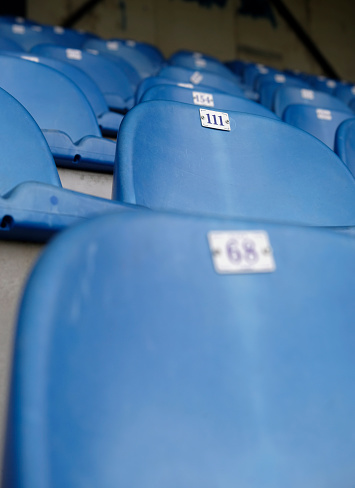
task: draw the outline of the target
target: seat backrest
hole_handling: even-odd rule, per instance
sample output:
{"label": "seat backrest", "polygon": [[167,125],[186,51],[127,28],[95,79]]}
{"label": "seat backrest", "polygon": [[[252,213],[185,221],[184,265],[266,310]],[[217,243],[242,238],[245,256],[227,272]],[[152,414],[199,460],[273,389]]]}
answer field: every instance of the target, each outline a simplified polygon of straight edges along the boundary
{"label": "seat backrest", "polygon": [[323,92],[301,88],[284,86],[279,88],[275,93],[274,100],[274,110],[277,115],[282,118],[282,116],[287,107],[292,104],[305,104],[328,110],[337,110],[345,112],[352,113],[351,109],[347,105],[337,98]]}
{"label": "seat backrest", "polygon": [[266,219],[326,226],[351,225],[355,224],[355,181],[341,160],[328,148],[314,137],[278,120],[237,112],[216,112],[177,102],[152,101],[137,105],[126,115],[120,128],[115,163],[113,191],[114,197],[124,202],[140,204],[156,210],[161,209],[225,216]]}
{"label": "seat backrest", "polygon": [[169,64],[173,66],[178,66],[189,69],[195,71],[207,72],[211,72],[228,79],[235,83],[240,83],[241,79],[233,73],[224,65],[216,59],[211,58],[206,56],[199,53],[188,52],[184,51],[179,51],[171,56],[169,59]]}
{"label": "seat backrest", "polygon": [[170,84],[164,85],[162,84],[154,86],[146,91],[143,95],[141,102],[153,100],[169,100],[201,106],[213,107],[220,110],[229,110],[242,112],[274,118],[278,118],[274,113],[257,103],[247,99],[223,93],[213,93],[199,90],[201,89],[194,90]]}
{"label": "seat backrest", "polygon": [[335,136],[338,126],[344,121],[355,116],[355,114],[352,115],[347,112],[343,112],[339,111],[322,109],[306,105],[289,105],[283,115],[283,120],[292,125],[306,131],[316,137],[333,150],[334,150]]}
{"label": "seat backrest", "polygon": [[238,84],[213,73],[206,72],[196,70],[196,71],[176,66],[164,66],[159,73],[159,76],[170,78],[181,83],[192,83],[196,85],[202,84],[206,86],[210,86],[214,88],[236,96],[244,96],[244,93]]}
{"label": "seat backrest", "polygon": [[318,91],[322,91],[331,95],[335,95],[335,91],[338,84],[336,80],[330,79],[323,76],[316,76],[311,79],[310,82],[314,89]]}
{"label": "seat backrest", "polygon": [[102,488],[143,486],[149,488],[204,486],[253,487],[268,486],[295,488],[317,485],[351,486],[355,476],[353,433],[355,429],[354,352],[355,238],[325,230],[272,225],[262,222],[219,220],[151,214],[123,213],[90,221],[63,234],[48,246],[30,277],[21,305],[15,343],[3,486],[40,487],[55,485],[70,488],[94,484]]}
{"label": "seat backrest", "polygon": [[41,129],[57,130],[65,133],[75,142],[88,135],[101,137],[101,133],[93,110],[82,91],[66,76],[47,66],[22,59],[9,56],[0,56],[0,86],[16,98],[32,115]]}
{"label": "seat backrest", "polygon": [[0,184],[0,196],[4,197],[8,192],[21,183],[28,181],[35,181],[61,187],[59,176],[50,150],[46,141],[40,129],[31,116],[18,101],[0,87],[0,140],[1,144],[0,157],[0,169],[1,173]]}
{"label": "seat backrest", "polygon": [[94,49],[104,54],[106,53],[116,57],[121,58],[133,66],[140,75],[142,79],[148,76],[156,75],[158,68],[155,63],[150,60],[150,58],[134,47],[132,47],[116,39],[107,40],[101,39],[88,39],[84,45],[84,49]]}
{"label": "seat backrest", "polygon": [[160,76],[150,77],[146,78],[138,85],[137,90],[135,95],[136,103],[140,102],[145,92],[152,87],[162,84],[166,85],[169,84],[176,86],[180,86],[184,88],[188,88],[192,90],[213,91],[213,93],[220,92],[224,91],[212,87],[208,87],[204,85],[195,85],[192,83],[187,83],[179,82],[173,79]]}
{"label": "seat backrest", "polygon": [[279,71],[273,68],[265,66],[261,64],[255,64],[251,63],[247,65],[246,65],[243,72],[243,80],[246,85],[251,89],[254,90],[255,88],[255,84],[257,79],[260,74],[268,74],[273,73],[275,74],[279,72]]}
{"label": "seat backrest", "polygon": [[[133,105],[134,89],[124,71],[116,64],[100,55],[97,51],[96,53],[75,49],[69,49],[64,47],[47,44],[43,44],[35,47],[32,51],[33,54],[57,59],[75,66],[81,69],[92,78],[99,87],[105,97],[107,104],[111,107],[111,98],[114,94],[115,100],[122,110],[129,108]],[[119,108],[118,106],[113,108]]]}
{"label": "seat backrest", "polygon": [[24,50],[19,44],[12,40],[7,38],[3,37],[0,36],[0,52],[24,52]]}
{"label": "seat backrest", "polygon": [[355,85],[349,84],[344,84],[338,83],[338,84],[335,90],[335,96],[342,100],[345,104],[349,104],[349,102],[353,99],[355,99]]}
{"label": "seat backrest", "polygon": [[233,73],[242,78],[243,78],[243,73],[246,67],[249,63],[249,62],[242,60],[233,60],[225,62],[225,64]]}
{"label": "seat backrest", "polygon": [[276,84],[291,86],[298,86],[304,88],[311,88],[311,86],[306,82],[294,76],[281,72],[269,72],[265,74],[260,74],[256,77],[255,82],[255,91],[259,91],[264,83],[273,82]]}
{"label": "seat backrest", "polygon": [[39,56],[29,53],[11,53],[11,55],[34,62],[40,63],[55,69],[66,76],[81,89],[92,107],[96,116],[97,117],[109,110],[104,97],[100,89],[90,76],[89,76],[82,70],[68,63],[56,59],[43,56]]}
{"label": "seat backrest", "polygon": [[128,39],[118,39],[129,47],[133,47],[144,54],[146,56],[150,58],[151,62],[153,62],[156,67],[161,67],[164,62],[165,62],[165,58],[161,51],[156,46],[146,42],[139,41]]}
{"label": "seat backrest", "polygon": [[0,240],[12,240],[45,242],[55,233],[64,229],[69,226],[99,214],[110,212],[116,212],[128,208],[111,201],[64,189],[62,187],[52,155],[42,132],[32,117],[21,104],[5,91],[0,88],[0,103],[1,107],[0,116]]}
{"label": "seat backrest", "polygon": [[343,121],[338,128],[335,139],[335,151],[346,165],[354,176],[355,178],[355,117],[350,119]]}
{"label": "seat backrest", "polygon": [[265,81],[267,80],[261,82],[259,87],[260,101],[261,104],[271,110],[274,110],[274,106],[275,94],[278,89],[282,86],[295,86],[305,88],[309,88],[309,84],[302,80],[295,78],[288,81],[280,81],[283,79],[283,75],[279,75],[277,78],[278,81],[272,80],[274,81]]}
{"label": "seat backrest", "polygon": [[30,51],[34,46],[45,43],[52,43],[59,45],[80,49],[84,43],[88,39],[86,35],[71,29],[65,29],[62,27],[45,25],[14,24],[8,23],[0,24],[0,34],[14,41],[22,46],[26,51]]}

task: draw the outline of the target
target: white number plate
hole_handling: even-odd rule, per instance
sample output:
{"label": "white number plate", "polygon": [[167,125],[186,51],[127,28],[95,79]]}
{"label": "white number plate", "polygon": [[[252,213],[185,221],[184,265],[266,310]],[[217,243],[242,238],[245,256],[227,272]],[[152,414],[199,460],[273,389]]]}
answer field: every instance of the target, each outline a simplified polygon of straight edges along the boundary
{"label": "white number plate", "polygon": [[81,60],[82,58],[82,54],[81,50],[74,49],[70,48],[69,48],[67,49],[66,50],[66,57],[69,59],[77,60]]}
{"label": "white number plate", "polygon": [[301,91],[301,95],[303,99],[307,99],[312,100],[314,99],[314,92],[312,90],[306,89],[302,89]]}
{"label": "white number plate", "polygon": [[12,27],[12,32],[15,34],[25,34],[26,31],[24,26],[22,25],[13,24]]}
{"label": "white number plate", "polygon": [[119,48],[119,42],[117,41],[107,41],[106,46],[108,50],[117,51]]}
{"label": "white number plate", "polygon": [[195,66],[198,68],[205,68],[207,63],[206,64],[206,60],[202,58],[195,58]]}
{"label": "white number plate", "polygon": [[194,91],[192,92],[193,100],[194,104],[199,105],[214,107],[214,102],[213,95],[208,93],[198,92]]}
{"label": "white number plate", "polygon": [[229,117],[227,113],[218,112],[205,109],[200,109],[200,115],[201,125],[204,127],[210,128],[227,131],[230,131],[230,124]]}
{"label": "white number plate", "polygon": [[332,119],[332,114],[330,110],[322,109],[316,109],[316,114],[318,119],[331,121]]}
{"label": "white number plate", "polygon": [[199,72],[197,71],[195,72],[194,72],[190,78],[191,83],[196,84],[200,84],[203,79],[203,75]]}
{"label": "white number plate", "polygon": [[213,260],[214,267],[217,273],[224,274],[249,273],[258,273],[273,272],[276,268],[267,232],[261,231],[213,231],[208,233],[209,244]]}

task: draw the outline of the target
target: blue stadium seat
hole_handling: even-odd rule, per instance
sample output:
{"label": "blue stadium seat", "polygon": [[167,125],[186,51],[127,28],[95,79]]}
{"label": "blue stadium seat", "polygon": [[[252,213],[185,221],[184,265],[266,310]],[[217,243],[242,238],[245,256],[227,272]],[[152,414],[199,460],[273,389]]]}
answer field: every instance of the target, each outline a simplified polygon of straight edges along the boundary
{"label": "blue stadium seat", "polygon": [[279,71],[270,67],[267,67],[261,64],[257,64],[249,63],[245,68],[243,72],[243,79],[244,83],[252,89],[255,89],[255,83],[257,79],[260,74],[279,73]]}
{"label": "blue stadium seat", "polygon": [[92,78],[99,87],[105,98],[107,105],[113,110],[124,112],[130,109],[134,104],[134,95],[136,87],[135,83],[126,75],[123,61],[120,68],[119,65],[102,56],[97,52],[90,52],[74,49],[68,49],[60,46],[50,45],[43,45],[37,46],[32,50],[32,54],[39,55],[56,59],[66,62],[81,69]]}
{"label": "blue stadium seat", "polygon": [[335,96],[339,98],[341,100],[346,104],[348,105],[354,98],[355,100],[355,85],[349,84],[343,84],[339,83],[336,88],[335,91]]}
{"label": "blue stadium seat", "polygon": [[115,212],[126,209],[125,205],[63,189],[58,174],[51,152],[41,131],[33,119],[23,106],[5,91],[0,88],[0,151],[1,155],[0,172],[0,239],[39,241],[45,241],[55,233],[69,226],[101,213]]}
{"label": "blue stadium seat", "polygon": [[137,105],[125,117],[121,125],[117,146],[113,188],[113,198],[123,202],[142,205],[155,210],[171,210],[228,217],[254,218],[322,226],[351,226],[355,224],[355,180],[340,159],[329,148],[312,136],[283,122],[265,117],[230,111],[220,112],[202,111],[193,105],[164,101],[152,101]]}
{"label": "blue stadium seat", "polygon": [[298,128],[306,131],[319,139],[333,150],[334,150],[335,136],[338,126],[344,121],[355,116],[355,114],[352,115],[347,112],[332,110],[321,109],[307,105],[291,105],[284,111],[283,118],[284,121]]}
{"label": "blue stadium seat", "polygon": [[57,59],[25,53],[11,53],[12,56],[16,55],[18,57],[31,61],[40,63],[55,69],[65,75],[81,89],[88,100],[96,116],[97,121],[103,135],[110,137],[116,137],[123,117],[123,115],[116,112],[110,111],[103,94],[98,86],[91,77],[86,74],[83,70],[75,66]]}
{"label": "blue stadium seat", "polygon": [[114,39],[109,40],[97,39],[89,39],[84,45],[84,49],[96,50],[101,53],[117,59],[122,59],[133,66],[135,70],[139,73],[141,79],[157,74],[160,66],[158,66],[146,55],[134,47],[127,45],[127,43]]}
{"label": "blue stadium seat", "polygon": [[0,24],[17,24],[30,25],[28,26],[35,25],[42,25],[40,24],[27,18],[21,16],[9,15],[1,15],[0,18]]}
{"label": "blue stadium seat", "polygon": [[3,51],[10,52],[24,52],[23,48],[17,43],[11,39],[5,38],[0,36],[0,52],[5,52]]}
{"label": "blue stadium seat", "polygon": [[2,55],[0,59],[0,87],[7,91],[19,101],[30,113],[43,131],[57,164],[62,166],[110,172],[113,168],[115,149],[115,143],[102,137],[95,115],[88,101],[81,90],[68,78],[57,71],[41,64],[18,58]]}
{"label": "blue stadium seat", "polygon": [[170,84],[164,84],[154,86],[146,91],[143,95],[141,102],[153,100],[169,100],[201,106],[213,107],[220,110],[230,110],[264,116],[279,119],[274,113],[257,103],[247,99],[223,93],[213,93],[202,91],[200,89],[194,90]]}
{"label": "blue stadium seat", "polygon": [[242,60],[231,60],[233,61],[229,61],[225,62],[225,64],[233,73],[242,78],[243,77],[243,73],[247,65],[250,63]]}
{"label": "blue stadium seat", "polygon": [[[355,413],[355,331],[354,327],[355,241],[351,236],[325,230],[274,225],[270,223],[122,212],[118,215],[96,219],[65,232],[47,247],[32,273],[23,298],[17,325],[7,431],[4,488],[61,487],[69,488],[112,487],[176,488],[197,486],[272,488],[351,487],[355,478]],[[262,257],[266,273],[232,274],[241,258],[249,265]]]}
{"label": "blue stadium seat", "polygon": [[314,89],[318,91],[322,91],[331,95],[334,95],[337,86],[337,82],[335,80],[327,78],[323,76],[316,76],[318,77],[313,77],[309,78],[310,85],[311,84],[314,88]]}
{"label": "blue stadium seat", "polygon": [[165,62],[165,59],[161,51],[155,46],[149,43],[128,39],[119,39],[119,41],[129,47],[137,50],[149,58],[150,61],[153,65],[154,69],[159,70]]}
{"label": "blue stadium seat", "polygon": [[197,70],[203,72],[211,72],[228,79],[233,82],[240,84],[241,78],[237,76],[233,73],[224,65],[216,59],[203,55],[199,53],[195,53],[186,51],[178,51],[171,56],[168,61],[170,65],[183,67],[195,71]]}
{"label": "blue stadium seat", "polygon": [[204,71],[192,70],[185,68],[174,66],[164,66],[159,73],[159,76],[172,79],[181,83],[192,83],[196,85],[202,84],[206,86],[210,86],[221,91],[237,96],[244,96],[242,88],[236,83],[218,75]]}
{"label": "blue stadium seat", "polygon": [[282,86],[295,86],[303,88],[311,88],[308,83],[298,78],[288,75],[281,73],[268,73],[263,75],[259,75],[256,79],[255,83],[256,89],[260,96],[260,103],[272,111],[274,108],[274,97],[276,90]]}
{"label": "blue stadium seat", "polygon": [[42,44],[51,43],[73,48],[80,49],[87,40],[92,37],[78,31],[57,26],[37,25],[0,23],[0,35],[9,38],[22,46],[24,50],[29,51],[35,46]]}
{"label": "blue stadium seat", "polygon": [[346,120],[340,125],[337,131],[335,141],[335,151],[346,165],[355,177],[355,116],[354,118]]}
{"label": "blue stadium seat", "polygon": [[277,115],[282,118],[282,116],[287,107],[292,104],[301,104],[310,105],[319,108],[330,110],[337,110],[345,112],[352,113],[351,109],[347,105],[337,98],[326,93],[297,87],[281,87],[275,92],[274,99],[274,110]]}
{"label": "blue stadium seat", "polygon": [[306,82],[294,76],[290,75],[280,72],[269,72],[265,74],[260,74],[256,76],[254,84],[256,91],[260,91],[260,90],[264,83],[273,82],[277,85],[280,84],[281,86],[284,84],[288,86],[298,86],[304,88],[311,88],[311,86]]}
{"label": "blue stadium seat", "polygon": [[163,84],[165,85],[170,84],[176,86],[180,86],[192,90],[213,91],[213,93],[220,92],[220,93],[224,91],[212,87],[208,87],[204,85],[196,85],[192,83],[187,83],[179,82],[171,78],[167,78],[162,76],[157,76],[155,77],[150,77],[146,78],[138,85],[137,90],[135,96],[136,100],[136,104],[140,102],[145,92],[152,87]]}

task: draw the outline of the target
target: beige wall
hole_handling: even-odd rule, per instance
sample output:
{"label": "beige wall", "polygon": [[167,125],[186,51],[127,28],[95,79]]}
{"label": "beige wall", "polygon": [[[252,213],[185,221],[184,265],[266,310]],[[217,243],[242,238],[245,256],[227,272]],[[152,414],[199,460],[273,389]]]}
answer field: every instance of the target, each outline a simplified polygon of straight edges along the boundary
{"label": "beige wall", "polygon": [[[97,33],[103,37],[122,37],[146,41],[157,45],[167,57],[181,47],[205,52],[216,56],[224,60],[238,57],[268,64],[280,68],[291,68],[313,73],[321,73],[321,69],[285,23],[275,12],[277,27],[273,27],[268,19],[256,19],[238,14],[239,0],[228,0],[226,8],[221,9],[217,5],[210,8],[201,7],[197,2],[186,2],[182,0],[126,0],[122,2],[126,7],[124,12],[118,8],[118,0],[105,0],[75,26]],[[355,45],[355,0],[284,0],[286,4],[344,79],[355,80],[355,67],[352,50]],[[51,3],[40,0],[29,0],[28,5],[29,17],[44,23],[60,24],[66,16],[82,4],[85,0],[63,0]]]}

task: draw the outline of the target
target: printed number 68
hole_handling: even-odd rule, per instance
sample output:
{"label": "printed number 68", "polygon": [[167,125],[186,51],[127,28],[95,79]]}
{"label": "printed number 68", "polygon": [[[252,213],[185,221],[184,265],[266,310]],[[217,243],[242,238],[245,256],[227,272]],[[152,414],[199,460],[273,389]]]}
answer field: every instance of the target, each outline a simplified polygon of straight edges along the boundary
{"label": "printed number 68", "polygon": [[232,238],[227,244],[226,248],[228,257],[231,262],[237,264],[243,260],[247,262],[248,264],[252,264],[258,261],[258,255],[255,249],[255,243],[249,239],[245,239],[241,241],[240,246],[238,241]]}

